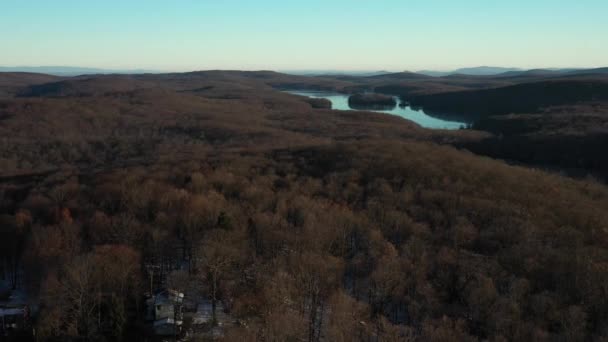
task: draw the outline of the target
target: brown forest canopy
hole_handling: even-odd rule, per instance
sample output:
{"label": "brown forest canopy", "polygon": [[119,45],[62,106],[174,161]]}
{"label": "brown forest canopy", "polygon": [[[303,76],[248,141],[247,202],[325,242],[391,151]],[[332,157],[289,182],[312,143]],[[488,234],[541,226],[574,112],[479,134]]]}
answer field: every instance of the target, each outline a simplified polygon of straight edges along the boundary
{"label": "brown forest canopy", "polygon": [[[147,333],[142,323],[142,298],[153,287],[168,285],[221,303],[237,322],[224,329],[224,340],[394,341],[527,340],[590,340],[608,337],[608,187],[591,179],[577,180],[476,155],[453,146],[476,146],[493,135],[478,131],[429,131],[398,117],[368,112],[340,112],[314,107],[306,99],[277,92],[272,87],[289,85],[334,90],[375,86],[382,78],[345,80],[288,76],[269,72],[245,73],[219,71],[187,74],[72,78],[9,88],[0,103],[0,172],[2,259],[18,288],[24,289],[40,309],[33,322],[39,337],[51,339],[136,339]],[[157,281],[150,282],[150,267],[158,265]]]}

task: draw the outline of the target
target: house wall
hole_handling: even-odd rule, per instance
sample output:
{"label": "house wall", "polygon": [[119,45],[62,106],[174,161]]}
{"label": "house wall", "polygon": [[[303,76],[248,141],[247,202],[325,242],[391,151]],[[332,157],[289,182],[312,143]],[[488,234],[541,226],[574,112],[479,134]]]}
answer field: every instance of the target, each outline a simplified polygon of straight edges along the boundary
{"label": "house wall", "polygon": [[157,320],[165,318],[174,318],[175,314],[174,304],[157,304],[155,307],[155,319]]}

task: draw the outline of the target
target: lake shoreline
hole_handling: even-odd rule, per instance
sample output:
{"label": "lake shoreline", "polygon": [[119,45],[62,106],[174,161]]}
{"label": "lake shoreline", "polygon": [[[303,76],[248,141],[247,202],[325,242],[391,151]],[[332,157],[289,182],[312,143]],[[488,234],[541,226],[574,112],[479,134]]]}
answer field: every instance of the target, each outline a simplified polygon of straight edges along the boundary
{"label": "lake shoreline", "polygon": [[421,108],[413,108],[397,96],[392,96],[397,104],[394,106],[380,108],[373,106],[366,108],[359,106],[353,107],[349,100],[353,94],[346,93],[342,93],[335,91],[313,90],[302,90],[286,89],[279,91],[294,95],[306,97],[310,99],[324,99],[331,102],[331,109],[335,110],[350,111],[369,111],[387,114],[395,115],[414,122],[425,128],[434,129],[444,129],[453,130],[462,129],[467,127],[472,123],[463,121],[449,120],[442,118],[443,115],[438,113],[434,115],[427,113]]}

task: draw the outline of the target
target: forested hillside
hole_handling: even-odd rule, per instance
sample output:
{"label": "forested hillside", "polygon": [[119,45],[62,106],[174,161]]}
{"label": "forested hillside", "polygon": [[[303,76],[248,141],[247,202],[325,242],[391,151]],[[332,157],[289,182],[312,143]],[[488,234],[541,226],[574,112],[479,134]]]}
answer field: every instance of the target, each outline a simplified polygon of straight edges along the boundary
{"label": "forested hillside", "polygon": [[32,313],[30,322],[38,340],[151,340],[155,337],[145,319],[145,299],[163,287],[212,303],[213,319],[206,328],[219,334],[198,331],[196,336],[231,341],[556,341],[602,340],[608,336],[608,187],[592,178],[575,179],[474,154],[471,150],[487,139],[496,139],[494,129],[445,131],[424,129],[399,117],[362,111],[332,111],[301,97],[278,92],[273,88],[293,84],[345,90],[368,81],[291,76],[272,73],[207,72],[203,73],[75,78],[38,83],[38,78],[11,86],[0,101],[0,246],[3,273],[12,290],[26,294]]}

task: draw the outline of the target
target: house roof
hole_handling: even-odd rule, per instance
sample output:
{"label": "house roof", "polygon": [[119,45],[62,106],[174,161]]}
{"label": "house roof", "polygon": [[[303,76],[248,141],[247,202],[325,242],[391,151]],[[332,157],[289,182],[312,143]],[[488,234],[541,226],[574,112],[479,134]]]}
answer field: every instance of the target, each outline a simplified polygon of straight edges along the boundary
{"label": "house roof", "polygon": [[6,316],[23,315],[25,314],[25,312],[23,308],[0,308],[0,317]]}
{"label": "house roof", "polygon": [[182,303],[184,298],[184,294],[180,292],[173,290],[168,289],[160,292],[155,296],[155,304],[167,304]]}

